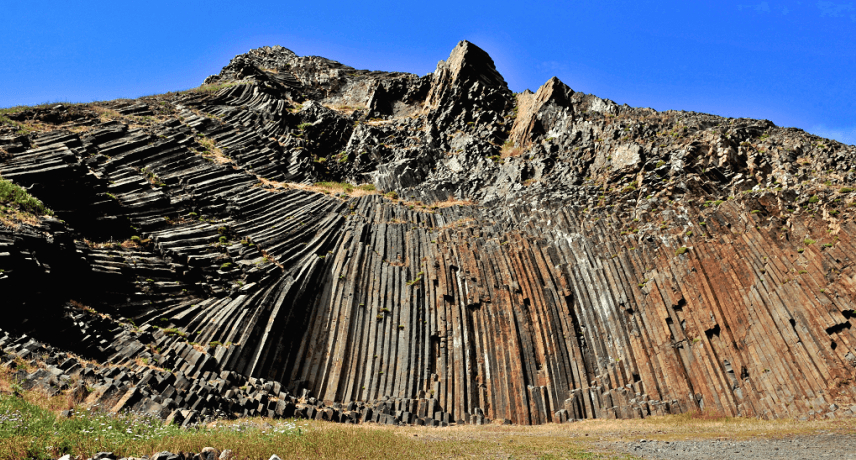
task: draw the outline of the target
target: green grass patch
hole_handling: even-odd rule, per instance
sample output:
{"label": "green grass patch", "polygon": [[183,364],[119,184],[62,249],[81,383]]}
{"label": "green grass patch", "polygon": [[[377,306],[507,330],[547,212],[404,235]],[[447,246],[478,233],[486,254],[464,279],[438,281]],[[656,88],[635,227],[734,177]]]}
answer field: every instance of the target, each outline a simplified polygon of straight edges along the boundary
{"label": "green grass patch", "polygon": [[118,457],[150,455],[163,450],[174,452],[184,451],[200,452],[205,446],[214,446],[223,449],[229,448],[241,458],[268,458],[273,454],[287,456],[291,451],[309,455],[313,443],[304,441],[305,428],[293,420],[264,420],[246,419],[239,422],[218,423],[186,429],[167,424],[154,417],[130,413],[110,414],[93,410],[77,409],[71,418],[58,417],[54,412],[15,396],[1,395],[0,401],[0,460],[29,458],[38,459],[52,459],[66,454],[87,459],[98,452],[113,451]]}
{"label": "green grass patch", "polygon": [[22,211],[35,215],[53,215],[53,212],[45,206],[43,202],[29,194],[28,192],[19,186],[7,180],[0,178],[0,202],[8,202],[16,204]]}

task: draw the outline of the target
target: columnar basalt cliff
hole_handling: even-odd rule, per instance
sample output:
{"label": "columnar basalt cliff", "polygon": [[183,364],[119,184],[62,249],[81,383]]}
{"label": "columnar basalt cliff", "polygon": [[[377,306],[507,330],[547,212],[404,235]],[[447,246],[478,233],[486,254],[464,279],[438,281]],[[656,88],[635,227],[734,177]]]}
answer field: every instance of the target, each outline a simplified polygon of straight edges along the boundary
{"label": "columnar basalt cliff", "polygon": [[696,410],[763,418],[848,416],[856,402],[856,360],[853,216],[856,148],[763,121],[631,107],[575,91],[554,77],[535,92],[511,93],[486,51],[463,41],[428,76],[359,70],[323,58],[297,55],[282,47],[264,47],[237,57],[198,89],[130,100],[6,110],[0,134],[0,175],[42,201],[54,216],[33,216],[13,202],[4,203],[0,233],[0,284],[3,313],[0,361],[41,360],[44,369],[19,377],[53,392],[85,381],[97,391],[79,397],[114,410],[137,409],[180,422],[240,415],[298,416],[340,421],[429,424],[504,422],[530,424],[597,418],[634,418]]}

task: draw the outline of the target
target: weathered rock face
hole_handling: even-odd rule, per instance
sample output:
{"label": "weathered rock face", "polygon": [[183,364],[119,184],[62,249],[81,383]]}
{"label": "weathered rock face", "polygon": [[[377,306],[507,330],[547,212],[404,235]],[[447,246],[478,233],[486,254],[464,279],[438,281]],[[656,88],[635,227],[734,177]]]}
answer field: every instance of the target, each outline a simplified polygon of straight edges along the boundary
{"label": "weathered rock face", "polygon": [[[856,359],[853,218],[855,148],[762,121],[633,108],[575,91],[554,77],[535,93],[512,94],[485,51],[463,41],[429,76],[357,70],[319,57],[300,57],[282,47],[262,48],[237,57],[198,91],[87,105],[39,107],[13,114],[0,133],[0,174],[44,201],[59,218],[19,224],[7,219],[0,234],[0,289],[4,292],[3,361],[49,351],[57,372],[29,376],[41,385],[76,372],[100,386],[91,399],[118,409],[133,408],[188,422],[200,417],[241,415],[299,416],[349,422],[440,424],[497,420],[526,424],[710,410],[730,416],[797,417],[845,416],[856,401]],[[49,345],[118,366],[101,367],[75,362]],[[348,187],[311,184],[348,181]]]}
{"label": "weathered rock face", "polygon": [[573,105],[571,99],[574,92],[557,78],[553,77],[534,94],[527,92],[522,93],[517,97],[518,107],[518,114],[515,120],[509,137],[510,141],[518,145],[525,145],[534,137],[545,134],[544,128],[556,125],[568,118],[573,122]]}

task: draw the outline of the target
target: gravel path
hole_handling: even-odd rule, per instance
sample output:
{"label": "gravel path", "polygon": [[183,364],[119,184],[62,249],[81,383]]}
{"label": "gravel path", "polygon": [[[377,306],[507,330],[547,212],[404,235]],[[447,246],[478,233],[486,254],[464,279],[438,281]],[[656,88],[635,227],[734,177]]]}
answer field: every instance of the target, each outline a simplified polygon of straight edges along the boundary
{"label": "gravel path", "polygon": [[836,433],[827,433],[807,436],[797,436],[780,439],[754,439],[735,441],[724,440],[678,441],[665,441],[643,440],[629,443],[623,442],[600,443],[604,447],[648,459],[786,459],[793,460],[842,459],[856,459],[856,435]]}

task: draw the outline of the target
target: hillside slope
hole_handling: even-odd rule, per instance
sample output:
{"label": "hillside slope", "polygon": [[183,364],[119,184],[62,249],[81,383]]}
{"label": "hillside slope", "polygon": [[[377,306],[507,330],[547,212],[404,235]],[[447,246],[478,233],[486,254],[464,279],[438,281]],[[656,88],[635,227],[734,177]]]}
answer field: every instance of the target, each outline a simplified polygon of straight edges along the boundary
{"label": "hillside slope", "polygon": [[48,356],[48,370],[26,379],[52,389],[83,377],[97,388],[87,401],[119,410],[131,408],[181,420],[234,415],[304,416],[340,421],[432,424],[500,422],[530,424],[708,410],[730,416],[797,417],[847,416],[856,402],[856,351],[853,253],[856,148],[764,121],[631,107],[574,91],[555,77],[533,92],[512,93],[485,51],[463,41],[428,75],[367,71],[277,47],[258,48],[236,58],[196,90],[127,100],[4,110],[0,138],[0,175],[42,201],[55,215],[39,217],[11,201],[5,203],[0,234],[0,281],[5,312],[0,341],[5,358]]}

